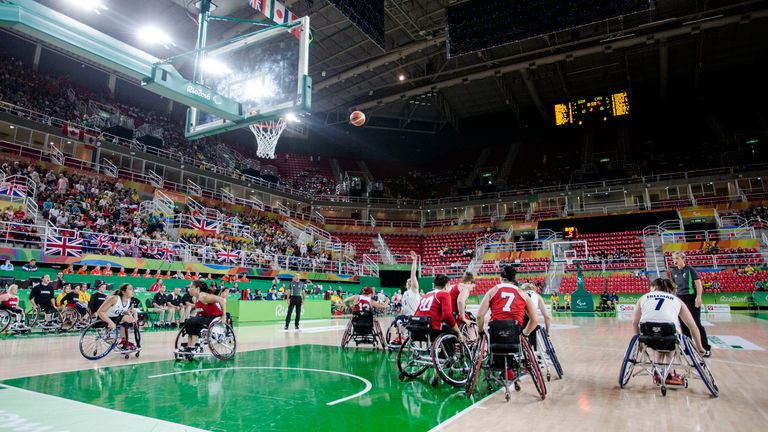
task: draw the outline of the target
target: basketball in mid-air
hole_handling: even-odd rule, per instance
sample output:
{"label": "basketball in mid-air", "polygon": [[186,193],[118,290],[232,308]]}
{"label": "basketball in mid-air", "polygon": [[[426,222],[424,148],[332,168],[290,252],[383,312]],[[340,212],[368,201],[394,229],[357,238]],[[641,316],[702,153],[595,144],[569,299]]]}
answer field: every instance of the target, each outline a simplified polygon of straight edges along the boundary
{"label": "basketball in mid-air", "polygon": [[364,125],[366,118],[364,113],[360,111],[355,111],[351,113],[350,118],[350,123],[355,126],[359,127]]}

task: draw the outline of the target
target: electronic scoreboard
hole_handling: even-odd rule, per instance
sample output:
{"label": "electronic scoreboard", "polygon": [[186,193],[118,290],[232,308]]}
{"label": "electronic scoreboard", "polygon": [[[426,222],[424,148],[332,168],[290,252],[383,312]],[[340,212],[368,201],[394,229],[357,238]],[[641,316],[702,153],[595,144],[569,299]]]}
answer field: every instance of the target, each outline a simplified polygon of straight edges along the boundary
{"label": "electronic scoreboard", "polygon": [[557,126],[573,124],[574,125],[585,125],[601,123],[613,118],[628,115],[630,111],[630,106],[627,92],[622,92],[609,95],[602,95],[589,98],[584,98],[574,101],[555,105],[555,120]]}

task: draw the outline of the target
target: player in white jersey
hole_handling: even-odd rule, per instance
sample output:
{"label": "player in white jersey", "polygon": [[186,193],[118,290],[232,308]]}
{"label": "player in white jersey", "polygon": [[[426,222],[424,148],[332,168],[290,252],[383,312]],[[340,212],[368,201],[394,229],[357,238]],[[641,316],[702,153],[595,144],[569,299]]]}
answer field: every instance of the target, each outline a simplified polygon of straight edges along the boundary
{"label": "player in white jersey", "polygon": [[[550,317],[543,300],[539,293],[539,288],[533,284],[529,283],[524,283],[520,288],[527,293],[530,298],[532,303],[534,306],[537,315],[541,315],[544,319],[546,332],[549,334],[550,328]],[[538,331],[538,327],[532,331],[528,337],[532,350],[538,350],[537,343],[536,332]],[[527,314],[524,321],[524,325],[527,325],[529,319]]]}
{"label": "player in white jersey", "polygon": [[411,316],[415,313],[420,301],[419,286],[417,276],[417,267],[418,255],[413,251],[411,251],[412,265],[410,278],[406,282],[405,290],[402,295],[402,310],[401,314],[405,316]]}
{"label": "player in white jersey", "polygon": [[[679,334],[681,334],[680,321],[687,325],[691,332],[691,338],[699,352],[704,353],[700,335],[691,314],[679,298],[675,295],[676,287],[674,283],[667,279],[658,278],[650,284],[651,292],[644,295],[639,299],[633,316],[633,328],[636,333],[640,333],[640,324],[645,322],[674,323]],[[681,385],[685,383],[674,371],[666,378],[666,385]],[[657,353],[657,362],[662,363],[668,362],[670,353]]]}

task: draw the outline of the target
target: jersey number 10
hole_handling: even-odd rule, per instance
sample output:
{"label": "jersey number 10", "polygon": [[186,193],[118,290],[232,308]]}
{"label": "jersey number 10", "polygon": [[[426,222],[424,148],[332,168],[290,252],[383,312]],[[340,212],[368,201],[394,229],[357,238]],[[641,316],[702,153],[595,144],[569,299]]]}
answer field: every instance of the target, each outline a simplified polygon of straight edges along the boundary
{"label": "jersey number 10", "polygon": [[420,301],[418,309],[421,311],[425,312],[430,311],[434,300],[434,296],[430,296],[424,298]]}

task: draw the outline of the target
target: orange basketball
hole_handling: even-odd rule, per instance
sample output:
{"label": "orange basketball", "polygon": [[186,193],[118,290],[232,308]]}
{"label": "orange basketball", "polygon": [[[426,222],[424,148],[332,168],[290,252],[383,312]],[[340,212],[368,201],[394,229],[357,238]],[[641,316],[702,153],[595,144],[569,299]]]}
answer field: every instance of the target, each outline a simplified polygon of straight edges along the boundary
{"label": "orange basketball", "polygon": [[350,118],[350,123],[355,126],[359,127],[364,125],[366,118],[364,113],[360,111],[355,111],[351,113]]}

